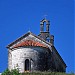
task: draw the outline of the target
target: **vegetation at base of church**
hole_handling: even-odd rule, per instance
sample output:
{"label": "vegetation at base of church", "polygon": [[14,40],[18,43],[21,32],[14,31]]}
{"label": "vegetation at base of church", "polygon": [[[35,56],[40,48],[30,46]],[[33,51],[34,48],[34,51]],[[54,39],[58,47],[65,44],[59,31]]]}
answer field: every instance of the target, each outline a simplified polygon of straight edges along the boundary
{"label": "vegetation at base of church", "polygon": [[0,75],[21,75],[17,69],[14,69],[10,71],[11,70],[7,69]]}
{"label": "vegetation at base of church", "polygon": [[16,69],[9,71],[11,70],[7,69],[0,75],[75,75],[74,73],[69,74],[58,72],[30,72],[22,73],[18,73],[20,72]]}
{"label": "vegetation at base of church", "polygon": [[31,73],[23,73],[20,75],[75,75],[75,74],[71,73],[73,74],[69,74],[58,72],[33,72]]}

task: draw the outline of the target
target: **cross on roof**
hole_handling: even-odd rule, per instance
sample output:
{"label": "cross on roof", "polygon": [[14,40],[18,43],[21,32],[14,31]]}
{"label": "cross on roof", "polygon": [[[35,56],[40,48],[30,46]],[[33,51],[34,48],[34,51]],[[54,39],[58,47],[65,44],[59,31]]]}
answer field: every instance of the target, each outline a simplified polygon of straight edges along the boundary
{"label": "cross on roof", "polygon": [[44,15],[45,20],[46,18],[46,17],[49,15]]}

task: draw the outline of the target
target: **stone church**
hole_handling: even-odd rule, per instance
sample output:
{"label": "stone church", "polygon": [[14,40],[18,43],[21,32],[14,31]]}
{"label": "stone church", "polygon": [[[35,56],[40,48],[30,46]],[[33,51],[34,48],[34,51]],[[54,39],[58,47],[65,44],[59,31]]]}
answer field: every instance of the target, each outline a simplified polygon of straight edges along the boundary
{"label": "stone church", "polygon": [[[9,70],[14,69],[18,69],[20,73],[21,71],[21,73],[24,72],[28,71],[30,72],[43,71],[58,72],[65,72],[66,70],[66,65],[65,63],[59,54],[54,45],[54,36],[50,34],[49,30],[50,26],[50,21],[46,20],[48,19],[44,19],[40,21],[40,34],[36,36],[36,35],[31,32],[29,32],[25,34],[13,42],[11,43],[7,46],[8,50],[8,68]],[[46,29],[44,32],[45,24],[46,25]]]}

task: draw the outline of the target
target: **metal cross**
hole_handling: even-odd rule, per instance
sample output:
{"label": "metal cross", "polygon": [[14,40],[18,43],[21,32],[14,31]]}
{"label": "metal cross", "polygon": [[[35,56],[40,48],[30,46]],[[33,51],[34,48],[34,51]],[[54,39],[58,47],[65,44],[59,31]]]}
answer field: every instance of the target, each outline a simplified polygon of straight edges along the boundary
{"label": "metal cross", "polygon": [[28,31],[29,33],[30,31],[30,27]]}
{"label": "metal cross", "polygon": [[45,20],[46,18],[46,17],[49,15],[44,15]]}

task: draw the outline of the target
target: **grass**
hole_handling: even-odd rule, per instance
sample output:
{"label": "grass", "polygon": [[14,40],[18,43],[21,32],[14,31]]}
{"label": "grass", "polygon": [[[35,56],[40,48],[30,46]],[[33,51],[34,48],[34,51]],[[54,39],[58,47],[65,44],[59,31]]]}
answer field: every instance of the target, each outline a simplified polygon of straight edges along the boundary
{"label": "grass", "polygon": [[11,70],[11,71],[8,69],[7,69],[0,75],[75,75],[74,73],[66,74],[68,73],[60,72],[31,72],[19,73],[20,72],[16,69]]}
{"label": "grass", "polygon": [[74,73],[69,74],[65,73],[57,72],[34,72],[30,73],[23,73],[20,75],[75,75]]}

